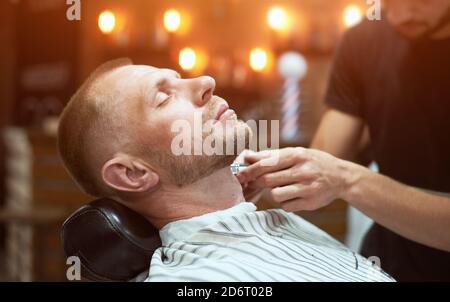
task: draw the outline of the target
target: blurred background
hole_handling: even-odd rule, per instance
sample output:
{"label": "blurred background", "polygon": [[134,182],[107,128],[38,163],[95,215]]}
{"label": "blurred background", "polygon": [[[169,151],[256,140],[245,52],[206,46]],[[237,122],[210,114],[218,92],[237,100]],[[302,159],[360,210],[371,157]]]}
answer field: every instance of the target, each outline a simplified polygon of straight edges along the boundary
{"label": "blurred background", "polygon": [[[67,265],[59,237],[60,225],[69,214],[94,198],[82,194],[66,173],[57,155],[55,132],[58,116],[71,96],[86,77],[100,64],[110,59],[129,56],[135,63],[175,69],[187,78],[207,74],[215,78],[217,83],[216,94],[225,98],[243,120],[282,120],[287,113],[282,110],[282,103],[285,97],[285,80],[277,68],[278,59],[288,51],[302,53],[309,69],[300,82],[299,109],[294,112],[297,116],[298,135],[294,139],[280,141],[281,146],[308,146],[324,111],[323,98],[335,49],[344,31],[364,19],[367,6],[363,0],[302,0],[282,1],[260,0],[87,0],[76,1],[54,0],[1,0],[0,5],[0,121],[1,133],[0,162],[0,281],[64,281]],[[320,211],[299,214],[356,250],[370,221],[338,201]],[[263,199],[259,205],[261,209],[272,207],[270,200]]]}

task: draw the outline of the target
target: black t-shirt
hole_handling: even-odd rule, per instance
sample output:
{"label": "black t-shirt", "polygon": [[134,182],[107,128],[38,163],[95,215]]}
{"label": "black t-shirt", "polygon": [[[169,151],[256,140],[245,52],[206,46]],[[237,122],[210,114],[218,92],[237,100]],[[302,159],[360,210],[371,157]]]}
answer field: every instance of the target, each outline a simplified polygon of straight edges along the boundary
{"label": "black t-shirt", "polygon": [[[362,118],[369,127],[371,137],[373,156],[379,167],[381,173],[408,185],[441,192],[450,192],[450,38],[442,40],[424,40],[412,42],[403,38],[385,21],[366,21],[351,29],[344,35],[337,52],[327,94],[326,101],[329,106],[340,111]],[[399,281],[442,280],[450,280],[450,253],[430,248],[406,239],[376,224],[368,232],[361,251],[366,257],[373,256],[380,257],[382,268]],[[450,237],[450,230],[436,230],[436,232],[446,232]]]}

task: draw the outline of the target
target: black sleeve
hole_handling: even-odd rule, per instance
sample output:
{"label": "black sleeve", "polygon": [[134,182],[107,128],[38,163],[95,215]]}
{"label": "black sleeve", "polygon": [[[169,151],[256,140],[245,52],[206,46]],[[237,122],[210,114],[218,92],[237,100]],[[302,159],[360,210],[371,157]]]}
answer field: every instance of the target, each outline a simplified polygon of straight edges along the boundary
{"label": "black sleeve", "polygon": [[339,44],[334,60],[329,80],[328,87],[325,98],[326,104],[332,108],[361,118],[363,114],[362,105],[362,75],[361,73],[362,65],[359,58],[362,58],[360,43],[357,33],[354,28],[345,33]]}

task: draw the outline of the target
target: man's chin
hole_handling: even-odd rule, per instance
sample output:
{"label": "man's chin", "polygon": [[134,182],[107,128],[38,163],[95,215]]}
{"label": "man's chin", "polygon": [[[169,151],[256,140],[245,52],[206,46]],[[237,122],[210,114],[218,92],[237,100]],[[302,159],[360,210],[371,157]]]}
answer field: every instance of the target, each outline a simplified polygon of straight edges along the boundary
{"label": "man's chin", "polygon": [[[253,137],[253,131],[251,127],[246,123],[241,120],[239,120],[237,125],[238,131],[238,139],[241,135],[247,142],[247,144],[249,144]],[[249,146],[245,147],[248,148],[248,147]],[[240,152],[239,153],[240,155]]]}
{"label": "man's chin", "polygon": [[241,129],[243,129],[248,128],[251,133],[251,130],[249,126],[243,121],[237,118],[237,116],[235,116],[229,119],[216,122],[213,128],[215,128],[213,131],[217,133],[227,133],[239,131]]}
{"label": "man's chin", "polygon": [[204,137],[204,142],[223,142],[222,146],[216,150],[213,146],[209,146],[208,151],[204,150],[201,155],[187,155],[177,156],[169,155],[164,168],[171,173],[173,183],[180,187],[186,186],[206,177],[221,169],[229,167],[240,153],[246,149],[249,149],[250,141],[252,137],[252,129],[244,122],[240,120],[235,120],[225,133],[213,130],[208,136],[213,135],[208,138]]}
{"label": "man's chin", "polygon": [[236,153],[235,155],[237,156],[246,149],[249,149],[251,140],[252,140],[253,134],[251,127],[244,122],[240,120],[238,120],[236,124],[234,130],[235,128],[234,135],[235,141],[234,141]]}
{"label": "man's chin", "polygon": [[245,149],[250,145],[250,141],[252,138],[253,131],[247,124],[241,120],[233,119],[235,120],[228,120],[226,124],[221,122],[213,131],[211,135],[214,136],[216,141],[219,140],[223,142],[223,153],[229,154],[229,150],[234,150],[233,155],[238,156],[242,150],[240,150],[242,145]]}

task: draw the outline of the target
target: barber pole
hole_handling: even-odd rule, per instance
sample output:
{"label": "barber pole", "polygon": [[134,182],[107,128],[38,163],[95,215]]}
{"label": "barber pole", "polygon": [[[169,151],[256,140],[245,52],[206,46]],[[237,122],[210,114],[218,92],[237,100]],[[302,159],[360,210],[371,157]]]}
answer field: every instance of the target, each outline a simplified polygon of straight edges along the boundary
{"label": "barber pole", "polygon": [[281,136],[283,141],[290,142],[298,140],[300,136],[299,124],[300,104],[300,88],[299,81],[305,76],[307,69],[307,65],[305,60],[301,54],[294,52],[287,52],[281,56],[278,62],[278,66],[279,72],[285,81],[281,100],[282,104],[281,105]]}
{"label": "barber pole", "polygon": [[291,141],[297,139],[299,134],[298,119],[300,104],[299,100],[300,92],[299,86],[297,80],[287,79],[284,85],[284,89],[282,97],[282,126],[281,133],[283,141]]}

